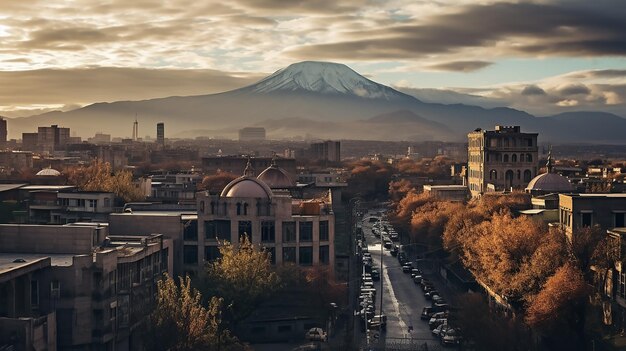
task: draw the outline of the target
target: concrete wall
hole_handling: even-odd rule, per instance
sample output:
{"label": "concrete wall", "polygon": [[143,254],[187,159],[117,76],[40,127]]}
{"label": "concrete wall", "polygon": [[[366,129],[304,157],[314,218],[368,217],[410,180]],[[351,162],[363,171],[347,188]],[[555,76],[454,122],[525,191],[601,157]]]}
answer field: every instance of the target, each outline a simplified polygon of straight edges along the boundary
{"label": "concrete wall", "polygon": [[0,227],[0,247],[3,252],[10,253],[14,252],[45,253],[51,254],[55,253],[82,254],[91,252],[92,248],[100,243],[99,232],[96,228],[90,227],[74,226],[2,224]]}

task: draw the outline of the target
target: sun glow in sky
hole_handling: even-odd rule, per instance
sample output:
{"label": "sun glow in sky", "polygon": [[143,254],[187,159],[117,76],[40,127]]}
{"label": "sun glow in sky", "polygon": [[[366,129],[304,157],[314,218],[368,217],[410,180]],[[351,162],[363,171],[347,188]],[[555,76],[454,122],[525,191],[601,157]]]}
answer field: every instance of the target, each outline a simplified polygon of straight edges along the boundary
{"label": "sun glow in sky", "polygon": [[626,8],[619,0],[505,1],[444,0],[438,1],[384,0],[233,0],[229,1],[141,0],[62,1],[58,0],[3,0],[0,6],[0,113],[9,116],[28,115],[61,106],[66,109],[100,101],[133,100],[166,96],[216,93],[243,86],[292,63],[305,60],[319,60],[345,63],[363,75],[424,99],[424,93],[442,102],[451,96],[459,102],[491,106],[509,106],[540,114],[579,110],[602,110],[626,116],[626,41]]}

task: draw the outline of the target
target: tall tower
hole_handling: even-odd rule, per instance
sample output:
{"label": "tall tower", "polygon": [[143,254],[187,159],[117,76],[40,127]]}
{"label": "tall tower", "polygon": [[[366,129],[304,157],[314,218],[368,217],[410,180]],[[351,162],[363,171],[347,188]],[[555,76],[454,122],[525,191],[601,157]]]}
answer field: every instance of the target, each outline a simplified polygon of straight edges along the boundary
{"label": "tall tower", "polygon": [[5,144],[6,146],[7,136],[7,120],[1,116],[0,117],[0,147],[3,147]]}
{"label": "tall tower", "polygon": [[137,141],[138,139],[138,126],[137,115],[133,124],[133,130],[132,139],[133,141]]}
{"label": "tall tower", "polygon": [[164,123],[162,122],[158,123],[157,124],[157,144],[164,146]]}

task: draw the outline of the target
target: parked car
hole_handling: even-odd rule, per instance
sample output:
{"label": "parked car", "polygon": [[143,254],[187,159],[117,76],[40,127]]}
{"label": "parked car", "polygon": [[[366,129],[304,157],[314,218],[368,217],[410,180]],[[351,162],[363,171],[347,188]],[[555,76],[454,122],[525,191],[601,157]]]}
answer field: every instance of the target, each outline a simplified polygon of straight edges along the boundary
{"label": "parked car", "polygon": [[448,328],[449,328],[447,324],[448,323],[445,323],[441,324],[434,329],[432,330],[432,334],[436,336],[436,337],[440,337],[443,333],[445,333]]}
{"label": "parked car", "polygon": [[425,320],[430,320],[431,317],[434,312],[434,311],[433,307],[423,307],[422,312],[420,316],[420,319]]}
{"label": "parked car", "polygon": [[434,295],[438,295],[440,293],[437,290],[433,289],[432,290],[428,290],[428,291],[424,293],[424,295],[427,300],[431,300]]}
{"label": "parked car", "polygon": [[373,330],[382,328],[382,330],[386,330],[387,319],[387,315],[381,314],[383,315],[376,315],[372,318],[369,320],[368,324],[370,329],[374,329]]}
{"label": "parked car", "polygon": [[412,268],[411,273],[411,275],[412,277],[416,275],[422,275],[422,274],[421,270],[420,270],[416,268]]}
{"label": "parked car", "polygon": [[384,248],[387,249],[391,249],[393,245],[393,243],[389,240],[388,240],[384,242]]}
{"label": "parked car", "polygon": [[433,305],[438,304],[442,304],[446,303],[446,300],[442,297],[439,295],[436,295],[432,296],[432,303]]}
{"label": "parked car", "polygon": [[305,339],[312,341],[327,341],[327,336],[326,332],[324,332],[322,328],[311,328],[305,335]]}
{"label": "parked car", "polygon": [[447,328],[441,332],[440,337],[441,343],[445,345],[460,345],[462,341],[462,337],[461,332],[459,328]]}
{"label": "parked car", "polygon": [[413,276],[413,280],[416,285],[419,285],[421,282],[423,278],[421,275],[415,275],[417,276]]}
{"label": "parked car", "polygon": [[411,266],[412,265],[406,264],[405,263],[402,267],[402,271],[405,273],[410,273],[411,269],[412,269]]}
{"label": "parked car", "polygon": [[447,318],[435,318],[431,317],[431,318],[429,321],[429,328],[432,330],[442,324],[447,323]]}

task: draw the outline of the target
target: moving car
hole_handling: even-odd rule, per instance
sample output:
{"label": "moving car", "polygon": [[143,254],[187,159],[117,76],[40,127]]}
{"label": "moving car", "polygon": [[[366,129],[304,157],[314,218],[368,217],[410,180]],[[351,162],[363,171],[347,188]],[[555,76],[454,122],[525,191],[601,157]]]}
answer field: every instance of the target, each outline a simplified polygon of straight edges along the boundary
{"label": "moving car", "polygon": [[327,336],[326,332],[324,332],[322,328],[312,328],[305,334],[305,338],[310,341],[327,341]]}

